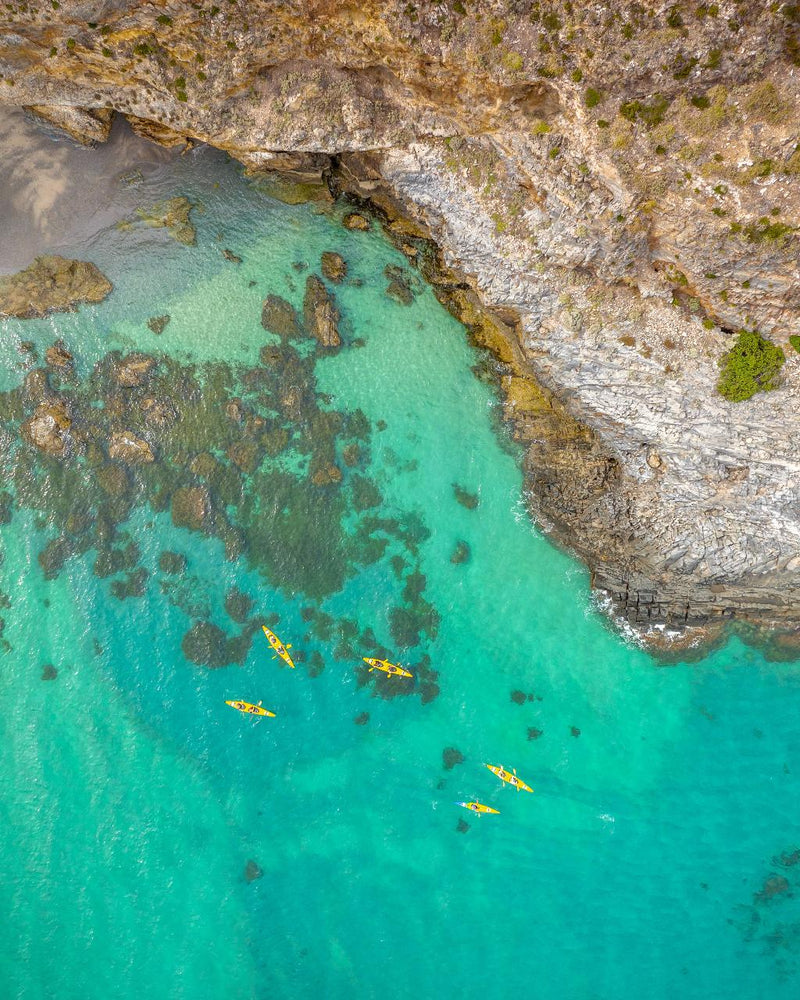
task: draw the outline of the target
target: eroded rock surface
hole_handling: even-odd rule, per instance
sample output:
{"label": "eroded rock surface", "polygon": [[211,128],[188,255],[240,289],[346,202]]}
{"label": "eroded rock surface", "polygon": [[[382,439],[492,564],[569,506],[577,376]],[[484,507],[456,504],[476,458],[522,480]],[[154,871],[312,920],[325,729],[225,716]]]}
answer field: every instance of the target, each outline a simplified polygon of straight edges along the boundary
{"label": "eroded rock surface", "polygon": [[[255,169],[288,171],[303,186],[329,175],[334,189],[371,201],[397,243],[425,274],[438,278],[452,308],[501,361],[506,414],[526,449],[532,511],[543,526],[590,563],[594,583],[635,626],[700,624],[732,618],[798,624],[800,518],[796,503],[799,357],[787,340],[800,332],[800,276],[798,272],[800,23],[795,4],[528,3],[494,0],[476,7],[454,2],[383,0],[354,8],[299,0],[262,0],[210,11],[198,5],[149,6],[123,2],[105,8],[96,27],[87,27],[84,4],[63,0],[58,10],[8,12],[0,29],[2,99],[50,115],[118,109],[137,131],[165,144],[211,142]],[[730,331],[754,326],[786,350],[782,387],[741,404],[726,403],[715,392],[719,359],[730,346]],[[334,343],[332,307],[314,293],[313,319],[305,324]],[[369,212],[360,210],[343,218],[348,229],[369,228]],[[434,235],[448,267],[434,266],[424,235]],[[476,291],[496,312],[488,321],[471,297]],[[40,315],[23,292],[16,315]]]}
{"label": "eroded rock surface", "polygon": [[112,289],[111,283],[93,263],[69,259],[56,255],[44,255],[37,258],[28,268],[11,276],[0,276],[0,315],[26,319],[40,317],[52,312],[73,311],[79,303],[100,303]]}

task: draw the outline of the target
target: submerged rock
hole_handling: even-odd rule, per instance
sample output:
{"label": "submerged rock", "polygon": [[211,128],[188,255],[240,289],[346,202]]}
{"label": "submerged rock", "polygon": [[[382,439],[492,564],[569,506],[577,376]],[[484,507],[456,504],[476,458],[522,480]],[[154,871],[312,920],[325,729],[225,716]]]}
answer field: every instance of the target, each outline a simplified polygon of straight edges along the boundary
{"label": "submerged rock", "polygon": [[109,456],[113,459],[122,461],[129,465],[148,464],[154,462],[154,454],[149,444],[129,431],[125,430],[112,434],[108,448]]}
{"label": "submerged rock", "polygon": [[138,353],[132,353],[115,362],[112,367],[112,376],[120,387],[129,388],[141,386],[150,370],[157,364],[157,360],[149,355]]}
{"label": "submerged rock", "polygon": [[162,333],[172,318],[169,314],[164,314],[166,315],[151,317],[147,322],[147,326],[154,334],[159,335]]}
{"label": "submerged rock", "polygon": [[51,312],[74,311],[78,303],[84,302],[95,303],[103,301],[112,289],[112,284],[95,265],[89,262],[65,258],[57,255],[44,255],[36,258],[29,267],[14,275],[0,277],[0,314],[23,319],[41,317]]}
{"label": "submerged rock", "polygon": [[162,399],[151,397],[147,397],[141,401],[141,411],[146,422],[153,427],[162,428],[169,426],[177,420],[178,414],[175,408],[169,400]]}
{"label": "submerged rock", "polygon": [[165,228],[175,240],[185,245],[194,245],[196,241],[196,231],[190,219],[191,210],[196,207],[186,196],[177,196],[162,202],[157,203],[147,209],[138,209],[137,214],[140,220],[150,227],[159,228]]}
{"label": "submerged rock", "polygon": [[149,574],[145,567],[140,567],[132,572],[128,572],[123,580],[116,580],[111,583],[110,591],[119,600],[124,600],[131,597],[140,597],[144,595]]}
{"label": "submerged rock", "polygon": [[354,721],[355,725],[360,726],[366,725],[368,723],[370,716],[368,712],[363,711],[354,717]]}
{"label": "submerged rock", "polygon": [[26,441],[47,454],[60,457],[66,453],[70,442],[69,431],[71,420],[67,407],[63,402],[56,400],[39,404],[30,418],[22,424],[22,435]]}
{"label": "submerged rock", "polygon": [[459,540],[450,558],[451,563],[458,565],[469,561],[471,554],[470,545],[465,541]]}
{"label": "submerged rock", "polygon": [[98,484],[105,493],[113,497],[118,497],[125,494],[130,484],[127,472],[122,466],[112,463],[107,463],[96,469],[95,476]]}
{"label": "submerged rock", "polygon": [[389,280],[389,284],[386,289],[386,295],[390,298],[402,305],[407,306],[411,305],[414,297],[411,286],[402,269],[396,266],[388,265],[385,269],[384,274]]}
{"label": "submerged rock", "polygon": [[296,338],[302,336],[302,332],[295,309],[291,304],[281,297],[270,294],[263,303],[261,321],[263,328],[284,338]]}
{"label": "submerged rock", "polygon": [[176,490],[172,498],[171,515],[173,524],[177,527],[185,527],[191,530],[201,530],[204,526],[211,509],[210,495],[205,487],[195,486],[191,487],[182,487]]}
{"label": "submerged rock", "polygon": [[233,587],[227,593],[225,597],[225,610],[229,617],[234,621],[240,624],[244,623],[247,619],[254,605],[253,600],[247,595],[241,591],[237,587]]}
{"label": "submerged rock", "polygon": [[58,672],[54,665],[50,664],[45,664],[42,669],[41,678],[44,681],[51,681],[57,679]]}
{"label": "submerged rock", "polygon": [[331,251],[327,251],[322,254],[321,261],[321,268],[323,276],[334,283],[339,283],[347,276],[348,266],[344,259],[339,253]]}
{"label": "submerged rock", "polygon": [[312,473],[311,482],[316,486],[336,485],[342,482],[342,472],[333,462],[322,466]]}
{"label": "submerged rock", "polygon": [[201,621],[194,624],[184,636],[182,642],[182,650],[187,660],[196,664],[214,669],[224,666],[229,662],[227,656],[227,637],[221,629],[209,622]]}
{"label": "submerged rock", "polygon": [[308,330],[323,348],[337,348],[342,344],[337,325],[339,317],[332,295],[328,292],[320,278],[315,275],[309,275],[306,281],[306,289],[303,305],[304,322]]}
{"label": "submerged rock", "polygon": [[219,628],[209,621],[198,621],[193,624],[182,640],[182,650],[186,659],[195,664],[213,669],[217,669],[230,664],[244,662],[252,641],[252,633],[248,628],[238,637],[230,638]]}
{"label": "submerged rock", "polygon": [[187,569],[187,560],[185,556],[179,553],[167,550],[161,553],[159,560],[159,567],[162,572],[172,575],[181,574]]}
{"label": "submerged rock", "polygon": [[457,824],[456,831],[460,833],[466,833],[470,829],[470,825],[463,819],[459,819]]}
{"label": "submerged rock", "polygon": [[470,511],[478,507],[479,501],[479,495],[475,493],[470,492],[458,483],[452,484],[455,497],[458,503]]}
{"label": "submerged rock", "polygon": [[229,249],[225,248],[222,252],[224,258],[228,261],[237,264],[242,264],[242,258],[234,253]]}
{"label": "submerged rock", "polygon": [[765,881],[761,891],[755,894],[754,898],[756,902],[765,902],[776,896],[788,893],[790,889],[790,884],[785,876],[771,874]]}
{"label": "submerged rock", "polygon": [[45,361],[51,367],[64,370],[72,368],[73,364],[73,356],[67,349],[62,341],[58,340],[45,351]]}
{"label": "submerged rock", "polygon": [[245,867],[244,876],[246,883],[251,883],[263,877],[264,873],[262,869],[254,859],[249,859]]}
{"label": "submerged rock", "polygon": [[461,751],[454,747],[448,747],[443,750],[443,766],[445,770],[451,770],[456,766],[464,762],[465,758]]}

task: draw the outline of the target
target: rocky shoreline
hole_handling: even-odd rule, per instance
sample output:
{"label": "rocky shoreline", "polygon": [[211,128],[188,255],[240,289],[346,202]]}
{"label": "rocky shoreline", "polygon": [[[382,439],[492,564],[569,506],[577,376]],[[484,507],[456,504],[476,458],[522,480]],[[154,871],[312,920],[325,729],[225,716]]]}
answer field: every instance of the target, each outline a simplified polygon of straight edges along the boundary
{"label": "rocky shoreline", "polygon": [[[526,447],[525,471],[529,506],[538,524],[587,563],[601,601],[653,649],[682,648],[713,640],[729,627],[781,632],[775,644],[791,651],[800,618],[800,459],[795,448],[800,357],[788,341],[800,328],[797,217],[798,28],[789,9],[726,3],[684,11],[674,4],[573,5],[492,3],[474,17],[460,5],[375,3],[359,17],[325,9],[315,22],[306,4],[255,4],[248,25],[238,5],[220,17],[171,3],[158,15],[122,5],[106,24],[77,28],[80,5],[67,2],[41,21],[0,24],[0,65],[8,103],[26,107],[85,141],[103,140],[114,110],[124,113],[134,130],[168,146],[203,141],[227,150],[252,169],[276,170],[309,187],[323,183],[375,210],[389,233],[481,344],[492,349],[513,433]],[[756,327],[785,349],[782,387],[736,404],[715,393],[720,359],[740,327]],[[132,87],[122,70],[136,65],[137,85]],[[195,37],[196,66],[183,51]],[[22,33],[29,41],[24,53],[12,41]]]}

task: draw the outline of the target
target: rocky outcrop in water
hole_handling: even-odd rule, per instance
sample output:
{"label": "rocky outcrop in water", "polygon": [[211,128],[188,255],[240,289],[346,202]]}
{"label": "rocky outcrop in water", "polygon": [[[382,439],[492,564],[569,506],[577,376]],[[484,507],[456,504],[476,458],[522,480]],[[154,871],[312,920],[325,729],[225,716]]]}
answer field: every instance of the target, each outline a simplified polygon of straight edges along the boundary
{"label": "rocky outcrop in water", "polygon": [[[575,3],[493,0],[484,4],[380,1],[359,8],[270,0],[226,7],[116,4],[87,25],[83,4],[64,0],[56,11],[7,15],[0,37],[3,100],[55,115],[66,107],[88,115],[115,108],[140,132],[166,144],[210,141],[254,168],[289,170],[304,183],[328,176],[335,190],[373,204],[394,240],[429,277],[476,337],[495,351],[514,433],[526,446],[532,510],[543,526],[590,564],[594,584],[639,630],[742,618],[757,622],[797,624],[800,526],[796,500],[799,358],[788,337],[800,334],[798,87],[800,20],[795,4]],[[781,387],[735,405],[716,394],[719,361],[741,327],[756,327],[785,350]],[[422,238],[432,234],[444,253],[439,265]],[[360,211],[344,221],[354,229],[370,225]],[[489,319],[479,310],[475,292],[496,311]]]}
{"label": "rocky outcrop in water", "polygon": [[12,276],[0,276],[0,315],[26,319],[40,317],[52,312],[73,311],[79,303],[100,303],[112,290],[112,284],[93,263],[69,259],[56,255],[39,256],[28,268]]}

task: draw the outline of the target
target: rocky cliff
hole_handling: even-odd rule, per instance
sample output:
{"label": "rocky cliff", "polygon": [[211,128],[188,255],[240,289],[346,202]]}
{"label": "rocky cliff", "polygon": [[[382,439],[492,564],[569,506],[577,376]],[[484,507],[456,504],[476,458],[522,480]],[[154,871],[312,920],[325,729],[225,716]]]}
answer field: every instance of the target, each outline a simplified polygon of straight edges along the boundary
{"label": "rocky cliff", "polygon": [[[531,509],[545,528],[589,562],[597,590],[644,635],[655,641],[664,625],[684,632],[728,619],[793,629],[800,621],[800,519],[797,391],[800,360],[788,337],[800,333],[800,283],[798,276],[800,5],[789,3],[581,3],[517,0],[335,3],[330,0],[171,3],[55,2],[7,3],[0,17],[0,101],[32,110],[84,142],[103,141],[114,111],[124,114],[135,130],[165,144],[207,142],[225,149],[252,168],[287,170],[306,181],[324,178],[337,190],[372,202],[398,240],[419,261],[420,238],[431,234],[443,254],[432,270],[446,300],[495,352],[515,433],[526,442]],[[716,393],[720,359],[740,328],[758,328],[786,353],[779,389],[733,404]],[[495,318],[479,311],[476,292]]]}

